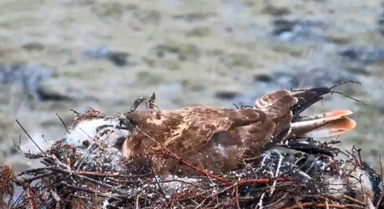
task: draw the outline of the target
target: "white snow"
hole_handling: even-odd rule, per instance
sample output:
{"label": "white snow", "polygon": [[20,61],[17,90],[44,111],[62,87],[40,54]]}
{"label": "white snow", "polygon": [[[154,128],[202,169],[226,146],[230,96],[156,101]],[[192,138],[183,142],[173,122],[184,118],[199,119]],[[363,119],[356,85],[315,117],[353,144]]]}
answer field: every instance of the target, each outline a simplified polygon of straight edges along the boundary
{"label": "white snow", "polygon": [[77,147],[82,145],[82,144],[84,140],[88,140],[91,142],[94,140],[97,134],[97,127],[104,125],[108,125],[115,126],[118,124],[118,120],[98,119],[92,119],[94,120],[89,120],[81,121],[72,131],[71,129],[69,134],[66,134],[67,142],[67,143]]}

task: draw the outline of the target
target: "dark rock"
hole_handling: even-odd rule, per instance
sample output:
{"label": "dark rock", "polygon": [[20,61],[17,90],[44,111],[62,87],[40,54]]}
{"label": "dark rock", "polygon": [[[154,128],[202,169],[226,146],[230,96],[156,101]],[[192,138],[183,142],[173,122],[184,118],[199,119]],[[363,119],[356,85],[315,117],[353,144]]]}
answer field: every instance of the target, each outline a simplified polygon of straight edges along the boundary
{"label": "dark rock", "polygon": [[215,96],[220,99],[227,100],[233,100],[237,95],[238,97],[238,92],[230,91],[219,91],[215,93]]}
{"label": "dark rock", "polygon": [[21,85],[26,93],[35,100],[39,100],[40,98],[38,91],[38,87],[39,83],[47,79],[51,76],[52,69],[42,66],[32,66],[15,64],[15,65],[4,64],[0,64],[0,84],[12,84]]}
{"label": "dark rock", "polygon": [[164,58],[167,56],[175,57],[175,54],[179,61],[187,61],[185,60],[191,61],[195,61],[200,58],[201,53],[200,48],[193,44],[182,44],[174,42],[170,42],[168,43],[160,44],[155,47],[154,50],[155,54],[160,58]]}
{"label": "dark rock", "polygon": [[225,54],[220,56],[220,62],[222,62],[222,63],[230,68],[237,67],[249,68],[253,68],[254,66],[252,59],[249,55],[240,53],[231,53],[229,54]]}
{"label": "dark rock", "polygon": [[234,29],[231,27],[225,27],[225,31],[229,33],[232,33]]}
{"label": "dark rock", "polygon": [[345,58],[351,61],[363,64],[364,65],[369,64],[374,62],[383,61],[384,59],[384,49],[382,48],[368,47],[351,47],[349,48],[344,50],[340,52],[340,55]]}
{"label": "dark rock", "polygon": [[277,7],[272,4],[268,4],[263,8],[262,12],[266,14],[269,14],[275,16],[281,16],[290,14],[290,12],[289,8],[283,7]]}
{"label": "dark rock", "polygon": [[272,82],[273,78],[272,79],[271,75],[265,74],[257,74],[259,75],[255,75],[255,79],[256,81],[265,82],[267,83]]}
{"label": "dark rock", "polygon": [[377,21],[378,26],[378,30],[381,35],[384,35],[384,14],[381,14]]}
{"label": "dark rock", "polygon": [[136,10],[133,12],[133,16],[138,19],[141,23],[146,24],[159,24],[159,23],[161,20],[161,14],[159,11],[155,10]]}
{"label": "dark rock", "polygon": [[127,58],[129,55],[128,53],[122,52],[111,52],[108,57],[110,61],[116,65],[122,67],[120,66],[124,66],[128,64]]}
{"label": "dark rock", "polygon": [[76,89],[69,83],[64,79],[56,78],[52,78],[40,83],[37,90],[38,93],[41,101],[72,101],[76,100],[81,99],[88,101],[92,101],[95,99],[84,94],[81,90],[77,89]]}
{"label": "dark rock", "polygon": [[364,66],[366,65],[355,64],[357,65],[352,65],[345,67],[345,69],[355,74],[359,74],[367,76],[371,75],[371,72],[367,70],[368,69]]}
{"label": "dark rock", "polygon": [[50,88],[45,86],[46,85],[40,85],[38,89],[37,90],[38,95],[39,93],[39,97],[41,101],[59,101],[68,100],[72,100],[69,96],[65,95],[62,94]]}
{"label": "dark rock", "polygon": [[191,37],[203,37],[209,35],[210,31],[210,28],[208,27],[201,26],[203,27],[196,27],[192,29],[187,32],[186,31],[186,36]]}
{"label": "dark rock", "polygon": [[378,157],[380,152],[376,149],[371,149],[371,155],[375,157]]}
{"label": "dark rock", "polygon": [[321,21],[311,20],[292,20],[282,19],[278,19],[273,22],[273,33],[272,31],[273,36],[277,37],[284,41],[318,41],[324,39],[324,25]]}
{"label": "dark rock", "polygon": [[25,44],[22,46],[25,50],[32,51],[41,51],[45,49],[44,45],[40,43],[36,42],[33,42]]}
{"label": "dark rock", "polygon": [[95,46],[89,48],[83,52],[83,55],[89,59],[104,59],[108,60],[117,66],[122,67],[127,65],[132,66],[136,65],[138,61],[134,59],[130,54],[126,52],[112,51],[106,46]]}
{"label": "dark rock", "polygon": [[213,13],[186,13],[188,14],[173,15],[173,19],[177,19],[176,20],[180,19],[184,20],[188,22],[192,22],[203,21],[210,17],[214,15]]}
{"label": "dark rock", "polygon": [[108,3],[110,2],[106,3],[95,4],[91,6],[91,11],[101,18],[106,19],[104,18],[109,18],[120,19],[128,9],[128,7],[124,7],[122,4],[113,2],[114,3]]}
{"label": "dark rock", "polygon": [[307,70],[301,69],[290,69],[283,71],[277,71],[272,74],[274,79],[274,83],[283,88],[296,88],[311,87],[332,86],[343,81],[350,81],[348,80],[358,81],[357,77],[353,74],[349,72],[342,69],[319,67],[320,68],[305,69]]}
{"label": "dark rock", "polygon": [[285,32],[289,32],[293,30],[295,26],[298,22],[297,21],[293,21],[282,19],[278,19],[280,20],[275,20],[273,24],[274,26],[273,34],[276,35],[280,35]]}
{"label": "dark rock", "polygon": [[326,34],[324,37],[325,41],[331,43],[333,43],[339,45],[345,45],[354,41],[353,40],[348,34]]}

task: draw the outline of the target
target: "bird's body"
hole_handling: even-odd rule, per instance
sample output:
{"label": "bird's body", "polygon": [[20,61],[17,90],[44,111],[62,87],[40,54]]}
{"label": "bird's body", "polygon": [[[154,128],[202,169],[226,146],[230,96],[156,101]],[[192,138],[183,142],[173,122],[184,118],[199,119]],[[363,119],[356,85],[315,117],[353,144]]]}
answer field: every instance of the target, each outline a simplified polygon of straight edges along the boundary
{"label": "bird's body", "polygon": [[[355,125],[353,120],[346,118],[350,111],[337,111],[312,117],[302,117],[298,115],[312,104],[322,99],[323,89],[318,88],[311,91],[296,93],[284,90],[269,94],[256,101],[254,108],[227,109],[212,107],[188,107],[177,110],[152,110],[139,111],[127,114],[126,118],[130,126],[131,133],[124,142],[122,149],[123,155],[127,157],[164,151],[164,147],[181,157],[185,161],[215,174],[221,174],[225,172],[241,168],[247,159],[257,158],[268,146],[278,143],[286,139],[296,138],[312,134],[329,135],[339,134],[352,129]],[[183,172],[190,172],[189,168],[182,166],[174,159],[161,155],[152,155],[153,166],[158,173],[162,174]]]}

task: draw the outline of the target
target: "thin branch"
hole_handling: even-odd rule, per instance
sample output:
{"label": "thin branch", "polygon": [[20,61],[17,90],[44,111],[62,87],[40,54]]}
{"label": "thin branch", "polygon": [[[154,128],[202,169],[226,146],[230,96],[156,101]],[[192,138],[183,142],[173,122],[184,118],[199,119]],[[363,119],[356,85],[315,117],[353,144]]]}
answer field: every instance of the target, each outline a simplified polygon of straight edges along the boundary
{"label": "thin branch", "polygon": [[73,109],[70,109],[70,112],[71,110],[74,114],[78,115],[82,114],[81,113]]}
{"label": "thin branch", "polygon": [[63,125],[67,133],[70,133],[68,128],[63,120],[57,112],[56,114]]}
{"label": "thin branch", "polygon": [[336,84],[333,86],[329,88],[331,90],[342,85],[349,83],[356,84],[360,84],[361,86],[361,82],[350,80],[348,81],[342,81],[337,84]]}
{"label": "thin branch", "polygon": [[46,154],[33,139],[21,124],[17,119],[16,121],[21,128],[27,136],[34,144],[40,151],[40,152],[46,156]]}
{"label": "thin branch", "polygon": [[153,165],[151,161],[147,155],[146,157],[147,163],[148,163],[150,168],[153,175],[153,177],[155,180],[155,182],[158,187],[158,189],[161,194],[168,203],[168,198],[167,198],[165,193],[163,189],[158,180],[157,176],[156,176],[154,171],[153,170]]}

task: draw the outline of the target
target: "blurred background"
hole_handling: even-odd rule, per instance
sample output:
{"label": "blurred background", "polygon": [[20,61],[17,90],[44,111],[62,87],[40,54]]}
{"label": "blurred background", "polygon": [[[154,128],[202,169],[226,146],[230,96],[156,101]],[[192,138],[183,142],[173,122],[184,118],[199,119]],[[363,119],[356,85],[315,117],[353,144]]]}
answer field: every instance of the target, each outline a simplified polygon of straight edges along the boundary
{"label": "blurred background", "polygon": [[348,149],[355,145],[362,148],[362,155],[374,168],[379,166],[379,155],[384,153],[383,123],[384,117],[384,25],[384,2],[377,0],[252,0],[237,1],[215,0],[47,0],[0,0],[0,163],[12,164],[17,171],[32,165],[17,153],[12,141],[21,139],[25,150],[36,151],[15,121],[19,120],[33,138],[43,147],[46,141],[56,140],[64,136],[65,130],[56,113],[69,125],[72,117],[71,108],[82,113],[92,106],[108,115],[127,111],[138,96],[157,93],[157,104],[160,108],[169,109],[198,104],[233,108],[232,103],[252,105],[256,98],[273,91],[284,88],[329,87],[341,81],[350,80],[360,81],[362,85],[350,84],[341,86],[339,90],[368,104],[364,105],[339,95],[329,96],[309,112],[328,111],[332,109],[352,109],[355,113],[354,118],[358,124],[355,130],[341,137],[343,149]]}

